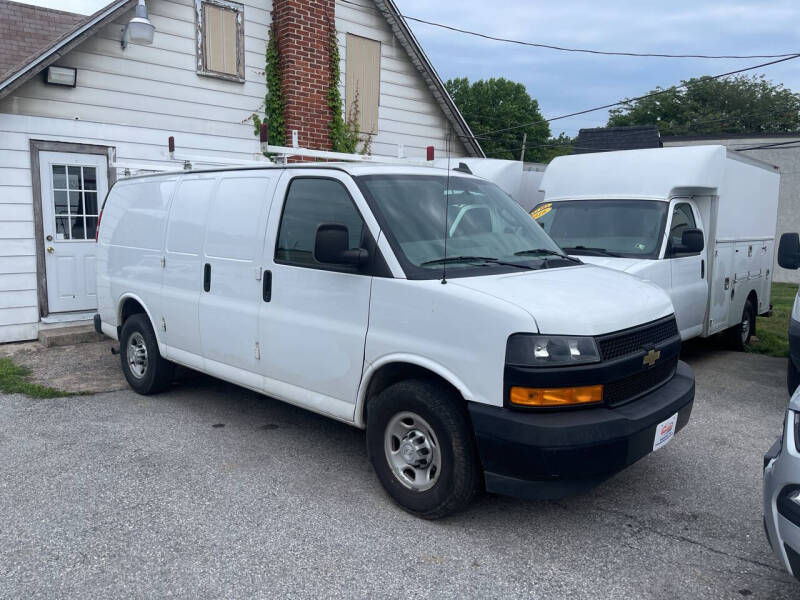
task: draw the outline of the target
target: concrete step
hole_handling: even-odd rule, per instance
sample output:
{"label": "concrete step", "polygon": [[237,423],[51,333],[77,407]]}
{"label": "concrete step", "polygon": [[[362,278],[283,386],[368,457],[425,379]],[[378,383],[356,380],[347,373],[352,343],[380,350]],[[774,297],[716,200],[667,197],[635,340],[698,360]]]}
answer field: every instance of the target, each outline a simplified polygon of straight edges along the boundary
{"label": "concrete step", "polygon": [[101,341],[106,337],[97,333],[92,324],[84,324],[75,326],[54,327],[45,329],[40,329],[39,334],[39,341],[44,347],[62,346]]}

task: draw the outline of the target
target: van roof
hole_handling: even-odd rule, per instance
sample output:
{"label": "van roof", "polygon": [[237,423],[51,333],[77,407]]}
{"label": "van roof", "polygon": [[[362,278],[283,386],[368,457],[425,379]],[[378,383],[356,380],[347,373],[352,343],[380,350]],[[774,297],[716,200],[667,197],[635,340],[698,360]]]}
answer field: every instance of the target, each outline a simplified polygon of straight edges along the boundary
{"label": "van roof", "polygon": [[[363,175],[396,174],[423,175],[445,175],[448,171],[440,166],[414,165],[407,165],[391,163],[382,163],[320,162],[319,163],[275,164],[266,164],[262,166],[216,167],[184,170],[136,175],[125,177],[125,181],[142,178],[165,177],[195,173],[204,173],[242,171],[287,169],[292,170],[339,170],[354,176]],[[453,159],[452,168],[458,167],[458,159]],[[470,177],[468,173],[458,172],[457,175]]]}
{"label": "van roof", "polygon": [[732,151],[721,145],[697,145],[594,153],[557,157],[549,164],[539,188],[545,192],[545,201],[583,197],[599,197],[616,196],[667,199],[676,188],[713,190],[719,189],[722,183],[728,159],[737,163],[747,163],[778,175],[773,166]]}

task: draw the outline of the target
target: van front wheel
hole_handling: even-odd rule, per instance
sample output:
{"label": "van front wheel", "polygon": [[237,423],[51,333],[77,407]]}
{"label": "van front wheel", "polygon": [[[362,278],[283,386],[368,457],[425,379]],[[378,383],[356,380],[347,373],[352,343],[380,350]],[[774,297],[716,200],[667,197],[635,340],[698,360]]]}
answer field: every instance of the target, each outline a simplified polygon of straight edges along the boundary
{"label": "van front wheel", "polygon": [[149,320],[145,314],[137,313],[128,318],[123,325],[120,336],[120,354],[122,370],[125,377],[131,388],[139,394],[147,395],[161,392],[168,388],[171,383],[174,372],[174,364],[162,358],[159,351],[157,340]]}
{"label": "van front wheel", "polygon": [[398,382],[385,390],[369,403],[367,419],[367,448],[369,456],[380,482],[392,498],[405,510],[421,518],[436,519],[449,515],[465,507],[474,496],[480,481],[479,463],[469,420],[462,400],[446,386],[433,381],[412,380]]}

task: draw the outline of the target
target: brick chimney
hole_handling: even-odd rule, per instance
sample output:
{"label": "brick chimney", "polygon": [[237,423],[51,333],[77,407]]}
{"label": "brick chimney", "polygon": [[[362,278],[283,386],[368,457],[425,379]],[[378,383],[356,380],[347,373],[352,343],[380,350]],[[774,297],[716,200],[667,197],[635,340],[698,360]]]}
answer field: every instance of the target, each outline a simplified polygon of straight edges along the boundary
{"label": "brick chimney", "polygon": [[282,89],[285,105],[284,114],[287,139],[282,142],[291,146],[291,130],[298,130],[300,146],[313,149],[332,150],[329,132],[331,113],[327,103],[327,93],[331,79],[329,65],[329,40],[335,24],[335,0],[273,0],[273,17],[282,69]]}

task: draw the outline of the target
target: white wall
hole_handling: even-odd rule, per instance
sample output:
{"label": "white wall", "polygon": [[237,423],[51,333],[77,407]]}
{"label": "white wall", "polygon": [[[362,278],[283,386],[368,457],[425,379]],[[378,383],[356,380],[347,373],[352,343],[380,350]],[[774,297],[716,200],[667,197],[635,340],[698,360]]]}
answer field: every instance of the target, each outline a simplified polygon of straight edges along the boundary
{"label": "white wall", "polygon": [[[425,157],[426,147],[433,144],[437,157],[445,157],[446,145],[447,119],[421,76],[411,62],[405,50],[395,37],[386,21],[371,0],[350,0],[346,3],[336,1],[336,25],[340,49],[341,75],[340,87],[343,99],[345,94],[346,52],[346,35],[349,33],[381,42],[380,96],[378,134],[373,138],[372,154],[397,156],[397,144],[404,144],[407,157]],[[466,152],[462,143],[454,136],[451,152],[452,156],[465,156]],[[354,6],[352,2],[357,2],[360,6]]]}

